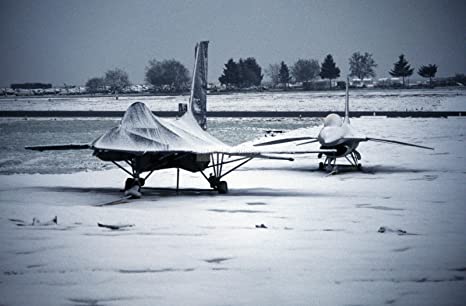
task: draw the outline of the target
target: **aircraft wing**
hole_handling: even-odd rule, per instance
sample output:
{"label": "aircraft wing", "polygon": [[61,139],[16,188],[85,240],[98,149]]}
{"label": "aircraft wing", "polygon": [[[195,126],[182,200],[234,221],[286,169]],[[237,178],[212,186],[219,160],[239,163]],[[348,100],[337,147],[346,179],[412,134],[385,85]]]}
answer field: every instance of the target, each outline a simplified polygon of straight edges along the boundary
{"label": "aircraft wing", "polygon": [[359,137],[349,138],[345,137],[345,139],[352,140],[366,141],[370,141],[386,143],[402,145],[415,147],[425,149],[434,150],[434,148],[425,146],[423,146],[411,143],[394,140],[378,138],[367,137],[363,137],[357,138]]}
{"label": "aircraft wing", "polygon": [[187,154],[185,153],[194,154],[224,154],[230,156],[259,157],[265,154],[267,155],[272,154],[276,155],[280,155],[293,154],[291,155],[300,154],[327,153],[334,153],[337,151],[334,149],[302,150],[295,149],[285,150],[287,149],[277,150],[264,150],[244,149],[232,147],[221,147],[217,148],[208,148],[186,149],[178,149],[172,150],[168,149],[158,150],[148,150],[143,152],[139,151],[117,150],[106,150],[109,151],[124,152],[138,155],[147,154]]}
{"label": "aircraft wing", "polygon": [[62,150],[76,150],[89,149],[92,147],[88,144],[60,144],[58,145],[54,145],[34,146],[28,146],[24,148],[30,150],[41,151]]}
{"label": "aircraft wing", "polygon": [[310,137],[304,136],[306,137],[296,137],[282,138],[270,141],[254,144],[254,146],[265,146],[279,144],[291,142],[306,140],[317,140],[317,137]]}
{"label": "aircraft wing", "polygon": [[329,149],[307,150],[254,150],[235,150],[233,147],[231,150],[213,151],[211,152],[214,153],[222,153],[227,155],[238,156],[242,155],[246,156],[251,155],[274,154],[280,154],[278,155],[287,154],[302,154],[325,153],[334,153],[337,151],[333,149]]}
{"label": "aircraft wing", "polygon": [[[222,154],[226,155],[230,157],[245,157],[254,158],[269,159],[286,160],[293,161],[294,159],[290,157],[284,157],[280,155],[284,155],[311,154],[318,153],[334,153],[338,152],[334,149],[307,150],[265,150],[243,149],[226,147],[224,148],[219,148],[215,149],[178,151],[163,151],[163,153],[171,154],[172,153],[177,153],[181,154],[185,153],[200,154]],[[150,154],[152,152],[146,152]]]}

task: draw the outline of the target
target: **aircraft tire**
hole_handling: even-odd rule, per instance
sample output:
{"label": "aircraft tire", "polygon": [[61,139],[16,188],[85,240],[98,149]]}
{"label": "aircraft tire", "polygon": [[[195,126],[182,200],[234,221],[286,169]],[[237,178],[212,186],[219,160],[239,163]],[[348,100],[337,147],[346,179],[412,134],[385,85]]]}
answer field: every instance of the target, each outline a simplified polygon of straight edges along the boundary
{"label": "aircraft tire", "polygon": [[217,186],[217,191],[218,189],[219,194],[227,194],[228,192],[228,186],[226,181],[220,181]]}
{"label": "aircraft tire", "polygon": [[125,182],[125,186],[124,189],[125,191],[130,189],[134,184],[134,179],[132,178],[127,178]]}
{"label": "aircraft tire", "polygon": [[142,187],[145,185],[145,180],[143,178],[139,178],[138,181],[139,186]]}
{"label": "aircraft tire", "polygon": [[362,169],[362,164],[359,163],[357,166],[357,168],[360,172]]}
{"label": "aircraft tire", "polygon": [[324,168],[324,164],[321,162],[319,162],[319,170],[323,170]]}

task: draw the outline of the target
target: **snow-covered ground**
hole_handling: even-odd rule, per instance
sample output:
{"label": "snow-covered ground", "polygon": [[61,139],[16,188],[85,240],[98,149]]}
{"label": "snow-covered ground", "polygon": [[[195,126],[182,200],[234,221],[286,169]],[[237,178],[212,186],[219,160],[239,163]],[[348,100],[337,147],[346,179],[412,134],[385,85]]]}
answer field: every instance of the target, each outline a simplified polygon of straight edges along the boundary
{"label": "snow-covered ground", "polygon": [[[237,110],[248,111],[333,111],[344,110],[344,91],[322,92],[277,92],[222,94],[208,95],[208,110],[213,111],[233,111]],[[466,89],[458,88],[459,89],[405,90],[351,90],[351,109],[361,111],[413,111],[417,110],[432,111],[466,111]],[[178,111],[178,103],[187,103],[189,96],[122,96],[117,100],[112,97],[51,97],[39,98],[35,97],[13,98],[0,98],[0,110],[119,110],[124,111],[133,101],[140,101],[145,103],[154,111]]]}
{"label": "snow-covered ground", "polygon": [[[81,143],[89,143],[111,128],[118,126],[120,119],[101,118],[75,119],[62,119],[58,120],[51,118],[33,119],[25,120],[21,118],[2,118],[0,122],[0,143],[4,144],[0,149],[0,174],[25,173],[69,173],[79,171],[98,170],[114,168],[112,164],[102,162],[95,158],[90,157],[90,151],[65,151],[58,154],[54,152],[44,152],[38,155],[35,151],[24,150],[25,146],[52,144]],[[286,131],[311,126],[321,125],[322,119],[316,118],[208,118],[209,133],[231,145],[235,145],[262,136],[269,130],[281,130]]]}
{"label": "snow-covered ground", "polygon": [[[353,125],[370,136],[409,141],[435,147],[433,151],[376,143],[362,143],[359,149],[363,156],[363,172],[344,171],[332,177],[316,170],[318,161],[315,156],[299,156],[295,162],[256,160],[227,176],[231,194],[221,195],[202,190],[208,185],[200,175],[182,171],[181,186],[189,189],[176,194],[172,189],[145,189],[143,198],[114,206],[98,207],[94,205],[120,198],[125,174],[117,169],[61,174],[20,174],[0,176],[0,305],[387,305],[466,305],[466,195],[464,184],[466,177],[465,120],[461,118],[437,119],[401,119],[361,118],[352,120]],[[157,172],[146,184],[153,187],[174,187],[176,178],[174,169]],[[8,133],[39,140],[48,135],[38,126],[24,132],[15,130],[26,127],[15,121],[10,121]],[[8,219],[20,219],[30,224],[35,216],[43,222],[58,216],[58,225],[18,226]],[[237,122],[217,135],[224,140],[246,130],[233,128],[240,125],[246,129],[248,124]],[[113,224],[135,224],[124,230],[114,231],[97,227],[97,222]],[[317,135],[319,122],[312,127],[295,133]],[[85,138],[78,130],[80,122],[73,122],[76,133]],[[91,158],[84,156],[74,161],[79,164]],[[283,122],[274,122],[273,127],[278,129]],[[384,233],[377,232],[381,226],[387,228]],[[268,228],[255,228],[262,223]],[[90,129],[98,123],[90,121]],[[47,119],[42,124],[54,124]]]}

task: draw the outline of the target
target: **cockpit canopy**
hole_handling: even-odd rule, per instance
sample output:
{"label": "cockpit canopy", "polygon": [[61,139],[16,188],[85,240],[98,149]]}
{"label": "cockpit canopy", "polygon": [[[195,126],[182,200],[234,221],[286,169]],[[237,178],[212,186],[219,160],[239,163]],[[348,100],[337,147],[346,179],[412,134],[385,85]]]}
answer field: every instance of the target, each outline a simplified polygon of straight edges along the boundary
{"label": "cockpit canopy", "polygon": [[342,126],[343,122],[342,118],[337,114],[332,113],[332,114],[327,115],[324,120],[324,127],[328,127],[333,126],[335,127]]}

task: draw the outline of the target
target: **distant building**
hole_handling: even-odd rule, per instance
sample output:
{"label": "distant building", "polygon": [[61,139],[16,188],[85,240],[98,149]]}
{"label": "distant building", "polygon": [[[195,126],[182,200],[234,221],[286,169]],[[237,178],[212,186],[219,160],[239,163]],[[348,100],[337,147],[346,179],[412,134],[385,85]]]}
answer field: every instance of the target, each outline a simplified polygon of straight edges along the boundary
{"label": "distant building", "polygon": [[352,78],[354,79],[350,80],[350,86],[358,88],[373,88],[375,84],[374,85],[374,80],[371,78],[365,78],[361,80],[362,79],[356,78]]}
{"label": "distant building", "polygon": [[401,78],[391,77],[393,78],[379,78],[377,81],[377,86],[380,87],[397,87],[402,86],[403,83]]}
{"label": "distant building", "polygon": [[303,89],[308,90],[326,90],[331,88],[335,88],[337,85],[337,81],[335,80],[331,80],[331,83],[329,80],[325,79],[320,79],[322,80],[316,80],[307,82],[303,82],[302,85]]}

